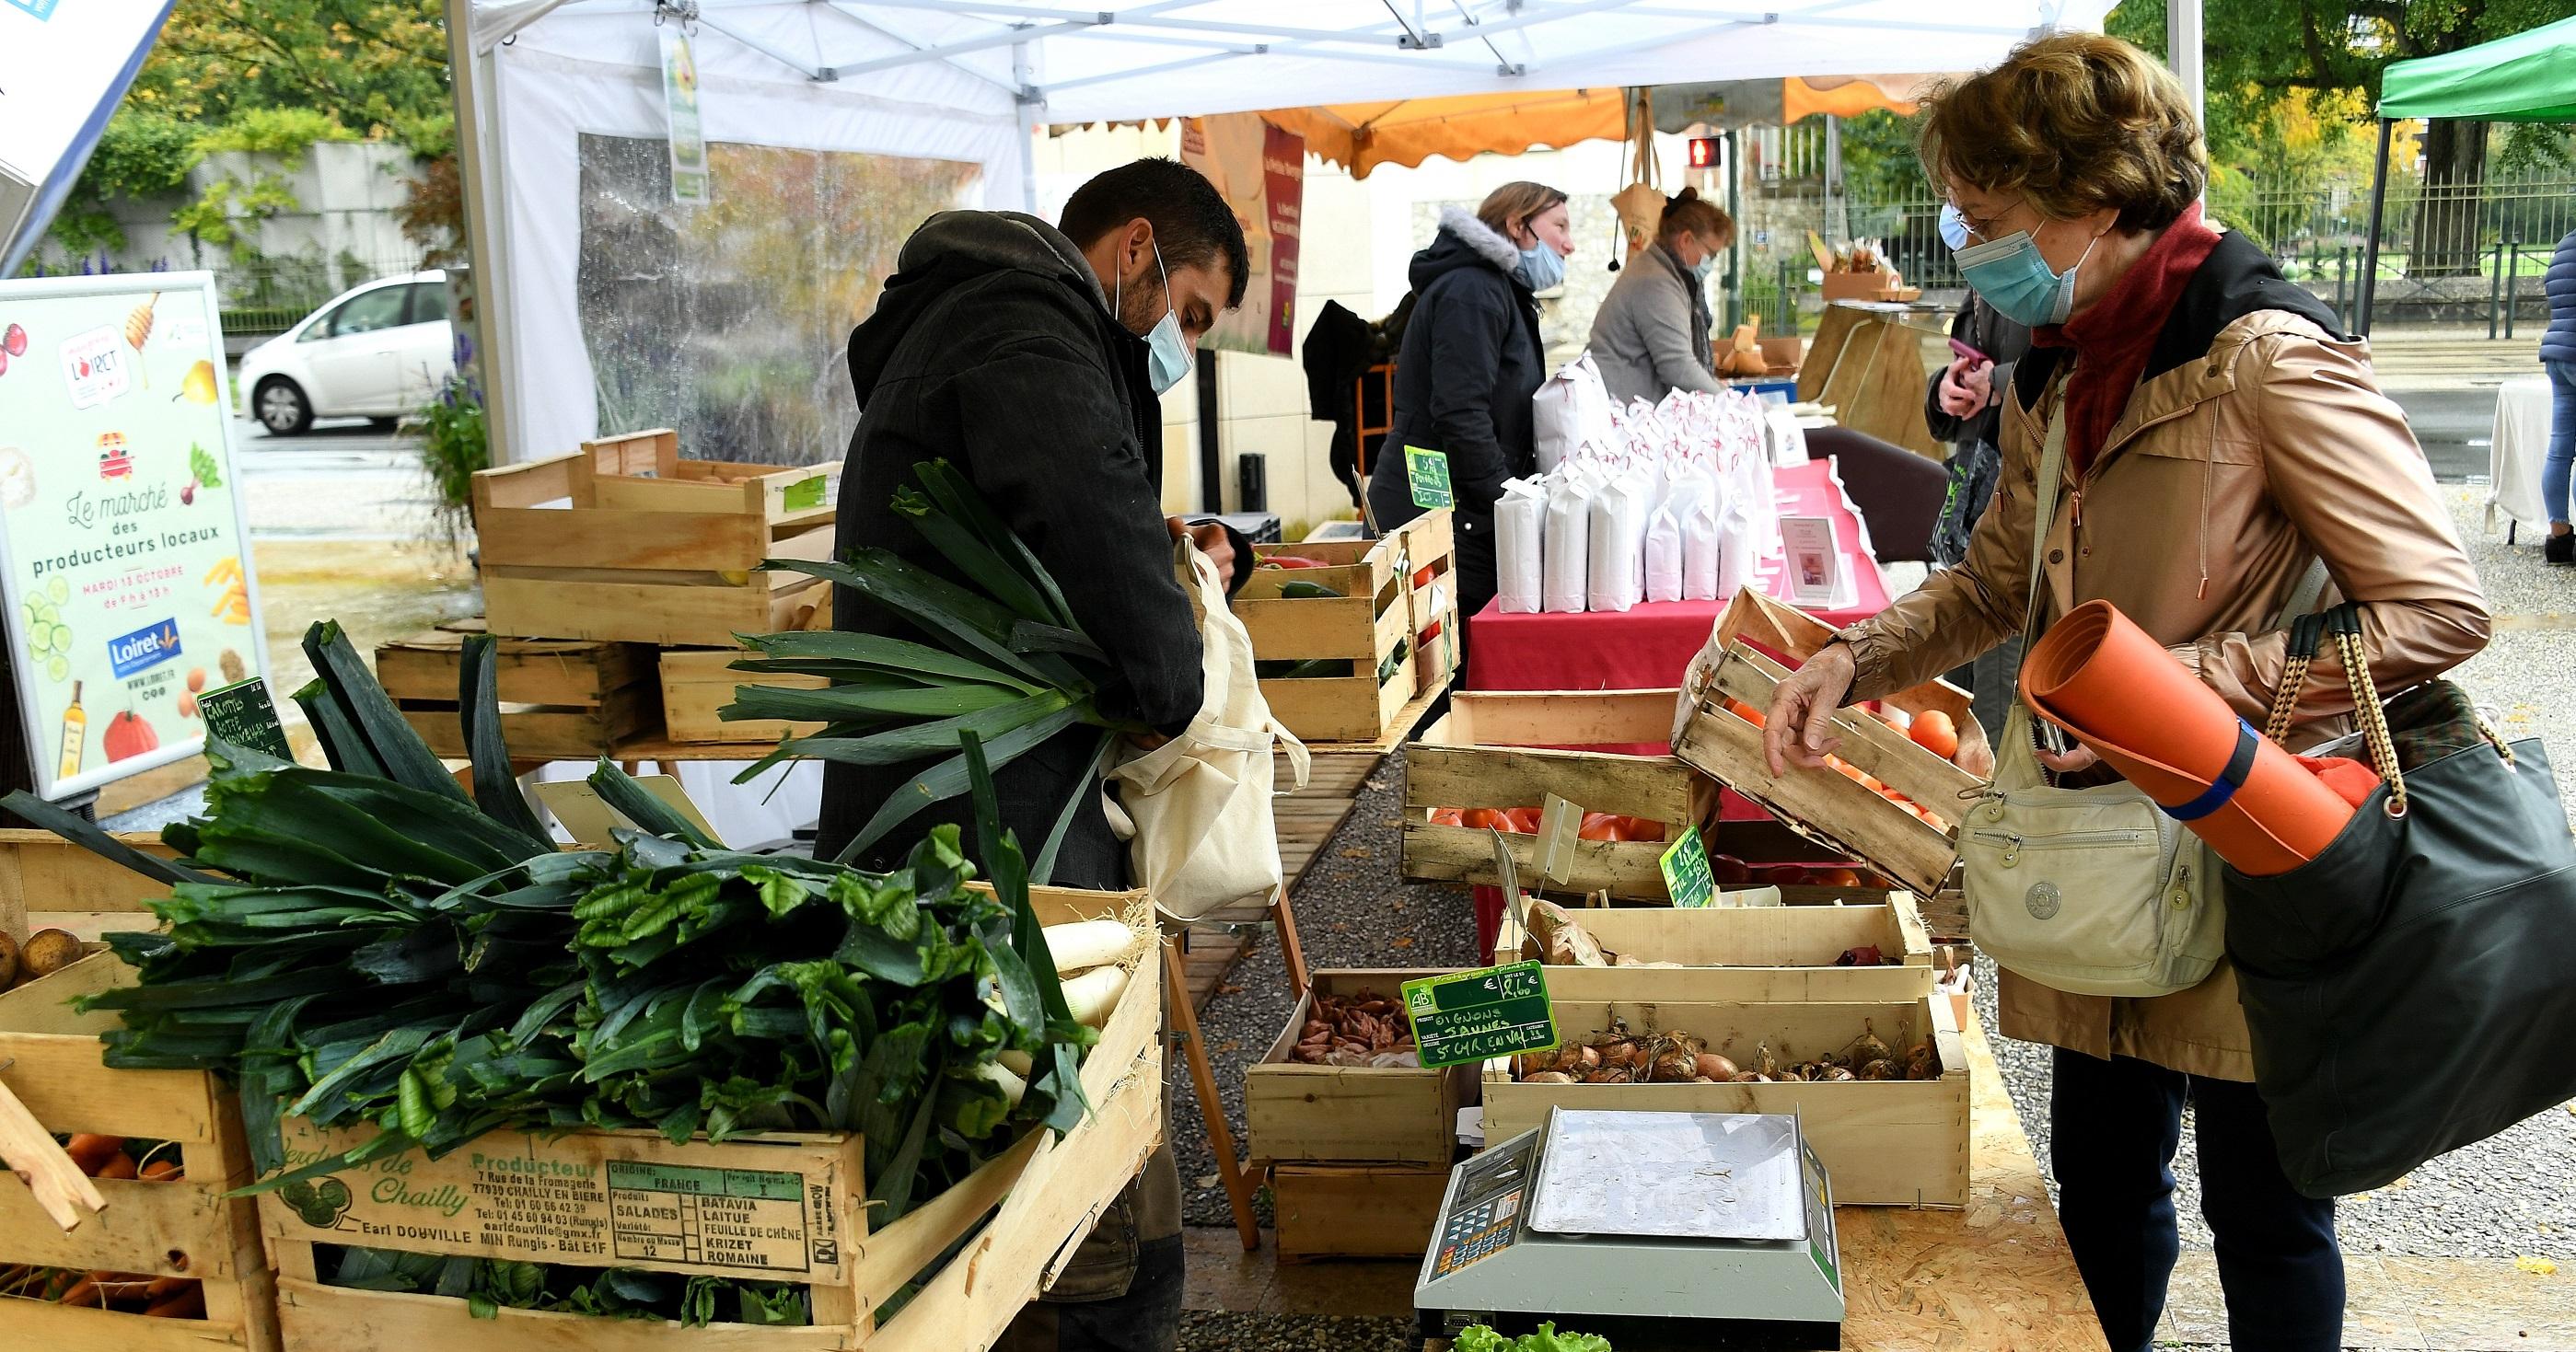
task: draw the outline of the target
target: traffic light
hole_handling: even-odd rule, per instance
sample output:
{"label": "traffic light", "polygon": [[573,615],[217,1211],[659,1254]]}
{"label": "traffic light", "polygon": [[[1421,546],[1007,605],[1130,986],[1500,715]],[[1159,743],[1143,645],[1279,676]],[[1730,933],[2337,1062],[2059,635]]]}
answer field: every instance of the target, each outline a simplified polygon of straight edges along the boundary
{"label": "traffic light", "polygon": [[1692,169],[1712,169],[1718,165],[1720,157],[1720,137],[1698,137],[1689,139],[1687,153],[1688,167]]}

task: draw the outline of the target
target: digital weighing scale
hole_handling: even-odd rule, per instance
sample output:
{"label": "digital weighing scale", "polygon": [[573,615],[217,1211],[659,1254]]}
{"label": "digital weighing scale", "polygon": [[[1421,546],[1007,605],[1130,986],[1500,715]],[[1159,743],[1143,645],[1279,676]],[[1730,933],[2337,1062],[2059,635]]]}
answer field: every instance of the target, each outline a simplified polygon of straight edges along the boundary
{"label": "digital weighing scale", "polygon": [[1426,1335],[1444,1336],[1469,1323],[1484,1322],[1510,1333],[1550,1318],[1563,1330],[1602,1334],[1623,1352],[1644,1352],[1657,1341],[1692,1347],[1837,1347],[1844,1305],[1828,1179],[1793,1115],[1580,1111],[1558,1107],[1541,1127],[1516,1136],[1453,1169],[1414,1297]]}

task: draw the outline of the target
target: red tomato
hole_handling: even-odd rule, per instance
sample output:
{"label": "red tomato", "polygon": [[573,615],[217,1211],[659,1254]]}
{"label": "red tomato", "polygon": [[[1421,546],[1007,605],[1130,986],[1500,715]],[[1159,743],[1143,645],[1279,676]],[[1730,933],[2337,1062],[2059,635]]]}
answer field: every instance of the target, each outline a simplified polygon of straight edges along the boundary
{"label": "red tomato", "polygon": [[1588,812],[1583,815],[1577,838],[1585,840],[1610,840],[1624,838],[1614,834],[1615,824],[1619,819],[1608,813],[1598,812]]}
{"label": "red tomato", "polygon": [[1752,880],[1754,872],[1743,860],[1729,855],[1711,855],[1711,867],[1714,880],[1721,886],[1739,886]]}
{"label": "red tomato", "polygon": [[1543,812],[1539,807],[1509,809],[1499,814],[1506,821],[1497,823],[1503,829],[1520,834],[1534,834],[1538,832]]}
{"label": "red tomato", "polygon": [[1459,808],[1437,808],[1430,811],[1430,820],[1434,825],[1453,826],[1464,826],[1463,814]]}
{"label": "red tomato", "polygon": [[1488,808],[1473,808],[1462,811],[1462,825],[1472,829],[1484,829],[1488,828],[1505,829],[1505,824],[1496,810]]}
{"label": "red tomato", "polygon": [[1662,842],[1668,837],[1664,823],[1636,817],[1624,817],[1622,821],[1622,838],[1629,841]]}

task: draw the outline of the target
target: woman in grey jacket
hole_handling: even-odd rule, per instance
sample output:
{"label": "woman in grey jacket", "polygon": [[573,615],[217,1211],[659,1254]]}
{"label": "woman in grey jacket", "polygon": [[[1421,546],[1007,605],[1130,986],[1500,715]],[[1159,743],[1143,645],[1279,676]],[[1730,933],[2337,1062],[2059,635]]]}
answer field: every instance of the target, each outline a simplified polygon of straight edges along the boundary
{"label": "woman in grey jacket", "polygon": [[1688,187],[1665,203],[1656,241],[1633,258],[1610,289],[1589,332],[1589,348],[1611,397],[1623,406],[1634,397],[1657,401],[1675,387],[1716,393],[1723,389],[1714,376],[1711,313],[1705,293],[1706,275],[1719,254],[1732,243],[1736,229],[1726,213]]}

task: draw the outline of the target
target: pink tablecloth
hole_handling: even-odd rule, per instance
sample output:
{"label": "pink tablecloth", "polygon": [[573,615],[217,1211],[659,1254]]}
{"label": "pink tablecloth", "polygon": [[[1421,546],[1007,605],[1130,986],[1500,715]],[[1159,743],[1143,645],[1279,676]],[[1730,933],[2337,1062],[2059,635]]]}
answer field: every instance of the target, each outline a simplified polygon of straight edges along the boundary
{"label": "pink tablecloth", "polygon": [[[1725,601],[1644,603],[1625,612],[1503,614],[1493,602],[1471,618],[1467,688],[1479,690],[1647,689],[1677,686],[1725,608]],[[1857,603],[1849,609],[1813,612],[1825,623],[1839,627],[1876,614],[1890,602],[1876,566],[1862,554],[1860,521],[1830,478],[1828,461],[1776,471],[1776,485],[1792,501],[1782,507],[1785,515],[1824,515],[1834,519],[1849,573],[1856,579]],[[1785,566],[1766,579],[1772,595],[1786,601],[1790,583]]]}

